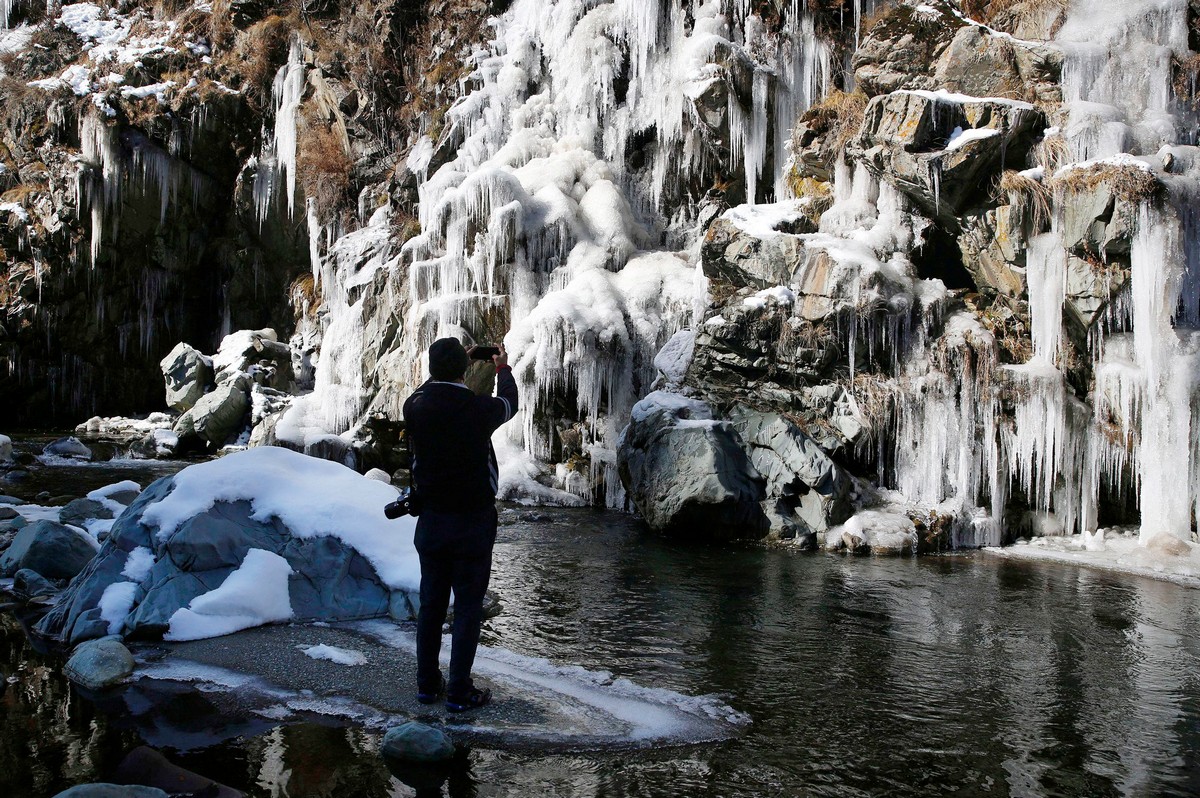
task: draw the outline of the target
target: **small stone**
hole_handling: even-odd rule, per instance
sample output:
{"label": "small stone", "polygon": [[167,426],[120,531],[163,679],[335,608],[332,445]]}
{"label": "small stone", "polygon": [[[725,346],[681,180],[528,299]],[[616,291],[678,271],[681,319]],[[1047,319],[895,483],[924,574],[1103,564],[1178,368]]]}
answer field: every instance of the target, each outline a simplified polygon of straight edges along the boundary
{"label": "small stone", "polygon": [[85,521],[93,519],[111,519],[113,515],[112,511],[101,503],[92,499],[83,498],[72,500],[59,510],[59,521],[64,524],[83,526]]}
{"label": "small stone", "polygon": [[388,730],[384,737],[381,750],[384,756],[407,762],[418,763],[428,763],[445,762],[453,757],[455,751],[454,744],[446,733],[433,727],[415,722],[409,722]]}
{"label": "small stone", "polygon": [[21,517],[21,514],[10,506],[0,506],[0,520],[5,521]]}
{"label": "small stone", "polygon": [[29,522],[22,516],[18,515],[17,517],[2,521],[0,521],[0,533],[11,532],[14,534],[23,527],[27,526]]}
{"label": "small stone", "polygon": [[132,674],[134,666],[133,657],[125,646],[114,638],[103,638],[86,642],[77,647],[65,667],[65,673],[69,679],[88,689],[97,690],[112,686]]}
{"label": "small stone", "polygon": [[157,788],[135,785],[119,785],[102,783],[78,785],[57,794],[54,798],[169,798],[169,794]]}
{"label": "small stone", "polygon": [[377,468],[372,468],[364,474],[368,478],[376,480],[387,484],[391,484],[392,480],[391,476],[384,470]]}
{"label": "small stone", "polygon": [[14,576],[13,591],[30,599],[53,595],[58,592],[58,588],[52,583],[36,572],[30,569],[20,569]]}
{"label": "small stone", "polygon": [[70,436],[56,440],[43,448],[43,454],[88,460],[92,459],[92,451],[77,438]]}

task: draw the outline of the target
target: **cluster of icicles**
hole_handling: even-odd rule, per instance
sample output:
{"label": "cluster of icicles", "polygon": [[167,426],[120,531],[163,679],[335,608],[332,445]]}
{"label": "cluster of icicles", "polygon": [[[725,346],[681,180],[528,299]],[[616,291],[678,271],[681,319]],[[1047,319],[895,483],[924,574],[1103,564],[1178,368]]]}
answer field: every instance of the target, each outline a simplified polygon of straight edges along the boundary
{"label": "cluster of icicles", "polygon": [[[997,367],[995,340],[978,329],[943,348],[941,368],[910,378],[900,407],[896,442],[896,488],[908,499],[930,503],[953,500],[968,508],[982,501],[990,511],[976,514],[974,545],[996,545],[1010,488],[1019,487],[1034,510],[1054,519],[1039,531],[1094,533],[1099,524],[1098,506],[1102,493],[1123,501],[1135,494],[1140,505],[1142,542],[1162,533],[1190,540],[1192,517],[1200,517],[1200,341],[1195,331],[1200,325],[1200,188],[1193,168],[1169,179],[1164,205],[1141,204],[1132,241],[1130,281],[1111,298],[1087,343],[1096,380],[1088,404],[1078,400],[1066,382],[1061,363],[1062,311],[1067,292],[1067,255],[1059,227],[1063,208],[1057,208],[1050,231],[1029,241],[1026,269],[1031,320],[1032,356],[1025,365]],[[1063,88],[1068,123],[1059,131],[1073,160],[1168,154],[1179,162],[1194,161],[1196,156],[1177,144],[1190,143],[1172,105],[1171,53],[1188,52],[1187,1],[1171,0],[1149,4],[1078,0],[1057,38],[1066,55]],[[999,422],[1001,389],[1011,396],[1016,411],[1010,423]]]}

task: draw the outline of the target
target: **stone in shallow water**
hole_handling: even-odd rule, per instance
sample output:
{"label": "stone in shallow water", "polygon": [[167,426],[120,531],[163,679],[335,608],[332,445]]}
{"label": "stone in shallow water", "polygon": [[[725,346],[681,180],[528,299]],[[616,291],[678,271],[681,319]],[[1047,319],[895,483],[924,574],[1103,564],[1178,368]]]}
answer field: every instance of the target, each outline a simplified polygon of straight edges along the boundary
{"label": "stone in shallow water", "polygon": [[21,517],[20,513],[16,510],[9,506],[0,506],[0,521],[7,521]]}
{"label": "stone in shallow water", "polygon": [[57,440],[45,446],[43,450],[43,454],[90,460],[93,455],[92,451],[76,437],[68,436]]}
{"label": "stone in shallow water", "polygon": [[133,672],[134,660],[128,649],[117,640],[109,637],[85,642],[77,647],[65,667],[65,673],[69,679],[89,689],[98,690],[117,684]]}
{"label": "stone in shallow water", "polygon": [[385,757],[411,763],[435,763],[449,761],[454,755],[455,749],[453,743],[445,732],[427,725],[415,722],[409,722],[388,730],[384,737],[381,750]]}
{"label": "stone in shallow water", "polygon": [[5,495],[0,495],[0,505],[6,505],[17,506],[25,504],[25,500],[16,497]]}
{"label": "stone in shallow water", "polygon": [[169,794],[156,788],[134,785],[121,785],[101,783],[78,785],[57,794],[54,798],[170,798]]}
{"label": "stone in shallow water", "polygon": [[93,519],[113,519],[113,513],[108,507],[93,499],[82,498],[73,500],[59,510],[59,521],[64,524],[83,526],[85,521]]}
{"label": "stone in shallow water", "polygon": [[92,544],[79,533],[61,524],[47,520],[41,520],[22,528],[10,546],[0,558],[0,576],[10,577],[21,569],[28,568],[50,579],[72,579],[95,557],[96,551]]}
{"label": "stone in shallow water", "polygon": [[13,591],[29,598],[34,598],[53,595],[58,592],[59,588],[36,572],[29,569],[21,569],[14,575]]}

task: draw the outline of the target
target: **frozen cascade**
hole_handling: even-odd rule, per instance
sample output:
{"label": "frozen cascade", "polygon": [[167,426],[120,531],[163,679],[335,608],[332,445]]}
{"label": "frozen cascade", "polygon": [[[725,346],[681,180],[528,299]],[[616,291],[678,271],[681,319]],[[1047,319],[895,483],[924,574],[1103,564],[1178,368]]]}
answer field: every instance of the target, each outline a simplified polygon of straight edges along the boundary
{"label": "frozen cascade", "polygon": [[117,219],[123,192],[128,191],[134,196],[159,196],[159,225],[165,223],[169,208],[184,196],[193,201],[203,195],[209,179],[186,163],[172,156],[135,130],[119,131],[117,127],[108,124],[100,112],[85,113],[80,120],[81,157],[76,185],[77,205],[80,210],[89,209],[91,222],[91,264],[96,265],[106,234],[111,240],[117,236]]}
{"label": "frozen cascade", "polygon": [[1163,145],[1179,141],[1181,127],[1171,108],[1172,54],[1188,52],[1188,0],[1147,0],[1143,2],[1113,2],[1109,0],[1074,0],[1071,13],[1055,38],[1067,53],[1063,71],[1063,93],[1070,119],[1065,132],[1075,161],[1108,157],[1123,152],[1151,154]]}
{"label": "frozen cascade", "polygon": [[[524,478],[507,480],[513,492],[551,500],[624,502],[615,470],[616,437],[654,378],[653,357],[674,332],[689,325],[700,288],[691,256],[669,249],[692,243],[695,200],[688,193],[696,179],[730,163],[751,198],[784,191],[782,155],[795,117],[826,90],[831,58],[803,4],[792,4],[780,33],[773,33],[740,2],[616,2],[592,4],[519,0],[493,22],[496,40],[473,56],[475,89],[448,109],[444,127],[462,142],[451,161],[431,171],[432,141],[419,142],[410,161],[418,180],[420,233],[395,254],[381,252],[371,259],[386,268],[404,309],[401,339],[391,362],[412,364],[409,385],[421,379],[421,354],[435,338],[448,334],[482,342],[505,329],[522,395],[523,423],[508,425],[498,446],[509,474],[529,471],[530,460],[565,457],[562,420],[549,410],[573,405],[580,440],[566,474],[560,466],[554,494]],[[365,376],[347,361],[362,330],[362,311],[346,284],[355,279],[339,251],[353,234],[338,240],[314,267],[329,312],[313,394],[298,401],[280,423],[279,435],[305,440],[350,429],[366,407]],[[304,91],[303,51],[294,41],[288,65],[275,77],[275,131],[267,132],[255,186],[260,212],[268,210],[294,146],[295,107]],[[378,395],[373,408],[397,417],[408,390],[395,387]],[[649,137],[640,167],[627,164],[628,147]],[[733,89],[739,80],[750,90],[744,98]]]}
{"label": "frozen cascade", "polygon": [[268,131],[264,124],[262,153],[257,162],[253,190],[255,204],[260,222],[269,215],[281,188],[286,190],[288,216],[293,215],[296,192],[296,172],[297,140],[296,117],[307,83],[307,74],[303,42],[297,34],[291,38],[288,61],[277,72],[272,85],[274,126]]}

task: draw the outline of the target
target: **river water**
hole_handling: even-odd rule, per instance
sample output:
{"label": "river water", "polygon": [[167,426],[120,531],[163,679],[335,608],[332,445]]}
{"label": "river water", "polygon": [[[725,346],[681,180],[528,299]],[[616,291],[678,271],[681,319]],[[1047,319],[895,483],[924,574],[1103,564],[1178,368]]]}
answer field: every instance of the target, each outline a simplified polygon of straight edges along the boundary
{"label": "river water", "polygon": [[[655,538],[627,516],[601,511],[508,509],[503,514],[492,585],[504,609],[486,624],[484,643],[689,694],[718,694],[753,720],[740,737],[722,744],[644,751],[555,754],[475,749],[451,774],[440,794],[454,796],[994,796],[1192,796],[1200,794],[1200,592],[1167,583],[1058,566],[1010,562],[982,553],[888,560],[770,550],[748,545],[701,546]],[[97,703],[79,694],[60,675],[61,661],[34,652],[12,614],[1,613],[0,797],[49,795],[71,784],[110,778],[126,751],[151,742],[173,762],[257,796],[411,796],[419,793],[383,766],[375,734],[322,719],[282,726],[238,716],[236,708],[192,688]]]}

